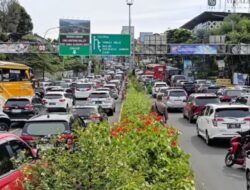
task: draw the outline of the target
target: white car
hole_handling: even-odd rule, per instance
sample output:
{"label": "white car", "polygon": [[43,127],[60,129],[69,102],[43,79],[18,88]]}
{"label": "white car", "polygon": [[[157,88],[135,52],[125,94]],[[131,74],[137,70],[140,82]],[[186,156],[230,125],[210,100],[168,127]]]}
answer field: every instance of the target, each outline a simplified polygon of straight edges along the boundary
{"label": "white car", "polygon": [[246,170],[245,168],[246,174],[246,178],[247,186],[247,190],[250,190],[250,151],[247,151],[246,156]]}
{"label": "white car", "polygon": [[152,95],[155,99],[156,97],[156,96],[159,92],[160,88],[164,87],[168,87],[167,83],[165,82],[155,82],[155,83],[152,89]]}
{"label": "white car", "polygon": [[113,114],[116,110],[116,106],[113,98],[111,97],[109,92],[105,91],[94,91],[89,95],[88,102],[89,102],[96,105],[100,105],[103,109],[105,111],[110,115],[112,116]]}
{"label": "white car", "polygon": [[238,136],[237,131],[246,131],[250,129],[250,113],[249,106],[244,105],[240,105],[234,104],[236,105],[224,104],[207,104],[202,112],[198,118],[196,123],[197,127],[197,135],[203,137],[208,145],[211,145],[214,139],[220,139],[222,138],[229,139],[235,136]]}
{"label": "white car", "polygon": [[94,88],[92,83],[77,83],[76,85],[75,94],[75,98],[78,99],[87,99],[92,91],[94,90]]}
{"label": "white car", "polygon": [[165,94],[164,99],[164,101],[168,109],[183,109],[186,103],[185,103],[187,99],[187,95],[188,96],[185,90],[181,89],[168,89]]}
{"label": "white car", "polygon": [[72,108],[73,104],[73,99],[72,95],[69,94],[64,92],[48,92],[43,99],[45,106],[48,110],[57,109],[63,109],[67,111],[68,111]]}

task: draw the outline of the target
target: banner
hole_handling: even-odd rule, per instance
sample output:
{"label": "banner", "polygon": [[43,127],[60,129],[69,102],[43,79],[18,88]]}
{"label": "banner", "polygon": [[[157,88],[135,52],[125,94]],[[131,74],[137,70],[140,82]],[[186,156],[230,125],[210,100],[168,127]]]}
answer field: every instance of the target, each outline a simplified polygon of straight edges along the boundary
{"label": "banner", "polygon": [[60,33],[67,34],[89,34],[90,32],[90,22],[89,20],[85,20],[69,19],[60,19],[59,23],[60,29]]}
{"label": "banner", "polygon": [[191,44],[189,45],[170,45],[170,54],[179,55],[206,55],[217,54],[218,51],[217,50],[218,46],[216,45],[195,45]]}
{"label": "banner", "polygon": [[0,53],[4,53],[15,54],[28,53],[29,51],[29,46],[30,48],[29,44],[25,44],[19,43],[21,44],[0,44]]}
{"label": "banner", "polygon": [[246,81],[248,77],[248,74],[236,73],[234,73],[233,80],[234,85],[245,85]]}

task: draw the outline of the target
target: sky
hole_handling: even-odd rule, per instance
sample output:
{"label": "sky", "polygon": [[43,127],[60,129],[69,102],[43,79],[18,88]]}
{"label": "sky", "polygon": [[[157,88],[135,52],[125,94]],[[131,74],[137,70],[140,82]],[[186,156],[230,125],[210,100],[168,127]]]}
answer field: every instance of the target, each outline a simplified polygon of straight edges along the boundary
{"label": "sky", "polygon": [[[125,0],[19,0],[20,3],[31,16],[34,26],[33,32],[38,34],[44,36],[48,29],[59,26],[59,19],[76,19],[91,20],[91,33],[120,34],[123,25],[128,25],[128,7]],[[135,36],[138,37],[140,32],[145,32],[162,33],[167,30],[177,28],[181,26],[204,11],[207,7],[206,0],[134,0],[134,3],[132,7],[132,23],[135,27]],[[58,37],[58,29],[50,29],[45,37],[56,38]]]}

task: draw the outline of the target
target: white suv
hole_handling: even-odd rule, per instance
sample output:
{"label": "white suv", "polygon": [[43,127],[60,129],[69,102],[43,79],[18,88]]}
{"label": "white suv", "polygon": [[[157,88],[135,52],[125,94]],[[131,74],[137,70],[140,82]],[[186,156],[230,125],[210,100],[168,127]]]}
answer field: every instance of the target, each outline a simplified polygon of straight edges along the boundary
{"label": "white suv", "polygon": [[72,95],[64,92],[48,92],[45,96],[43,100],[44,103],[46,108],[49,110],[59,109],[63,109],[67,111],[68,111],[72,108],[73,104],[73,99]]}
{"label": "white suv", "polygon": [[214,139],[220,138],[224,138],[229,139],[233,137],[239,135],[235,132],[240,131],[246,131],[250,129],[250,114],[249,107],[244,105],[217,104],[207,104],[197,120],[197,135],[203,137],[208,145],[212,145],[211,144]]}
{"label": "white suv", "polygon": [[94,88],[92,83],[77,83],[76,85],[75,94],[75,98],[78,99],[87,99],[92,91],[94,90]]}
{"label": "white suv", "polygon": [[160,88],[164,87],[168,87],[167,83],[165,82],[155,82],[155,83],[152,89],[152,95],[155,99],[158,92],[159,94]]}
{"label": "white suv", "polygon": [[166,105],[168,109],[183,109],[186,103],[185,103],[187,99],[187,94],[185,90],[181,89],[168,89],[165,94],[164,98],[164,102]]}

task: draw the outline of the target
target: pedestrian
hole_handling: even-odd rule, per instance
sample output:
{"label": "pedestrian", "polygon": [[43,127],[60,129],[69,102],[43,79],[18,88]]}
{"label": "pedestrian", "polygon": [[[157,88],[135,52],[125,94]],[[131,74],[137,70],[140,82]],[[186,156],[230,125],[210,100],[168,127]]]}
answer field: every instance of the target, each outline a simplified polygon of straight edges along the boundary
{"label": "pedestrian", "polygon": [[168,119],[168,114],[167,107],[163,102],[163,94],[157,94],[157,96],[156,101],[152,104],[151,108],[151,112],[158,113],[156,114],[162,117],[162,119],[163,124],[166,124]]}

